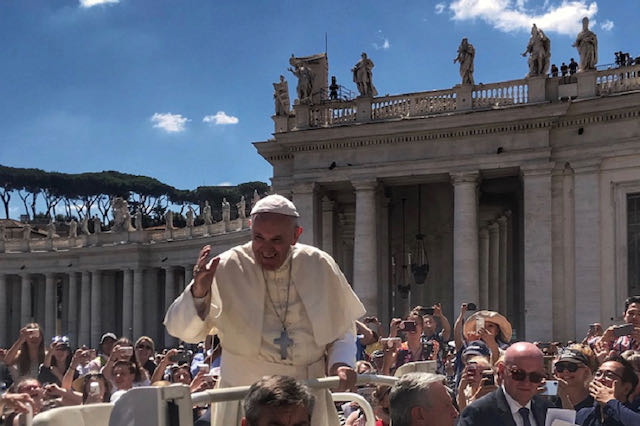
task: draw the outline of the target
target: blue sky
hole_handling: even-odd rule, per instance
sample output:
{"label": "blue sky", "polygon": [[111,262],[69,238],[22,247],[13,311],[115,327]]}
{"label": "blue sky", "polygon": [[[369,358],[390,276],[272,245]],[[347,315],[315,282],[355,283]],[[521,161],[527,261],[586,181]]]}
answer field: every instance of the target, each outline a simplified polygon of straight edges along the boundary
{"label": "blue sky", "polygon": [[3,60],[0,69],[0,164],[72,173],[90,171],[113,170],[151,176],[178,188],[192,189],[199,185],[235,184],[255,180],[269,181],[271,168],[250,143],[272,137],[273,84],[283,73],[289,82],[291,99],[295,98],[295,78],[287,71],[289,55],[306,56],[324,51],[327,32],[330,75],[336,75],[339,83],[355,91],[350,72],[364,50],[374,62],[373,79],[380,95],[448,88],[459,83],[458,66],[452,62],[461,38],[466,36],[476,49],[475,81],[485,83],[522,78],[527,72],[526,59],[520,56],[527,43],[533,21],[551,38],[552,64],[578,56],[572,45],[583,17],[588,15],[599,38],[599,64],[613,62],[613,51],[622,50],[640,56],[637,27],[640,19],[640,0],[594,1],[474,0],[421,1],[289,1],[131,0],[0,0],[0,40]]}

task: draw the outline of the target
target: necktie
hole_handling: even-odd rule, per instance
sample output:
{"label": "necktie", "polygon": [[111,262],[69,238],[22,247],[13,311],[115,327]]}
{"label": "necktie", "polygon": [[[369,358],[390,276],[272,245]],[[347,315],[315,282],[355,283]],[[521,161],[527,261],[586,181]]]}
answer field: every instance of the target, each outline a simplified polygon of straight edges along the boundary
{"label": "necktie", "polygon": [[529,419],[529,414],[530,410],[527,408],[525,407],[523,407],[519,409],[518,412],[522,418],[524,426],[531,426],[531,423]]}

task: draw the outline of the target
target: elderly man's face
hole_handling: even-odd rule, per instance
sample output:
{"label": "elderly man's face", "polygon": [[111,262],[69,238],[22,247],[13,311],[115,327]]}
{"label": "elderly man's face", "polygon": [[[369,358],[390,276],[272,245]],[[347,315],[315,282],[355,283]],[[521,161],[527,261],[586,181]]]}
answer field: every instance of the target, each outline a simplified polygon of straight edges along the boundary
{"label": "elderly man's face", "polygon": [[436,383],[431,386],[429,397],[432,405],[428,410],[427,420],[424,424],[428,426],[430,425],[437,426],[453,426],[458,415],[458,412],[454,406],[450,394],[442,383]]}
{"label": "elderly man's face", "polygon": [[260,410],[260,417],[256,425],[250,425],[243,419],[243,425],[250,426],[309,426],[311,414],[304,405],[301,404],[297,405],[293,405],[277,407],[262,407]]}
{"label": "elderly man's face", "polygon": [[294,217],[273,213],[260,213],[254,217],[252,224],[252,249],[256,258],[257,263],[267,270],[276,270],[283,264],[292,245],[296,244],[302,230],[301,228],[296,227]]}
{"label": "elderly man's face", "polygon": [[537,388],[540,384],[541,380],[536,379],[543,378],[545,374],[542,355],[538,356],[534,356],[526,354],[519,354],[500,366],[501,376],[506,390],[510,396],[524,406],[530,401],[533,396],[537,394]]}

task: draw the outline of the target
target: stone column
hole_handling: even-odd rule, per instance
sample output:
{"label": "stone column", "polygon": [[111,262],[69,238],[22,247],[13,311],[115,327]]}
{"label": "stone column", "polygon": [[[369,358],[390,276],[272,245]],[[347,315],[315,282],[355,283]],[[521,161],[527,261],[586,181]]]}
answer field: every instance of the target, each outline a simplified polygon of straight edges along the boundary
{"label": "stone column", "polygon": [[601,269],[600,216],[600,180],[599,163],[585,164],[574,163],[574,205],[575,213],[574,217],[575,235],[575,281],[576,285],[575,300],[576,311],[575,322],[576,330],[580,332],[587,330],[589,325],[601,316],[601,306],[608,306],[606,298],[611,297],[615,293],[609,289],[601,289]]}
{"label": "stone column", "polygon": [[498,271],[498,284],[499,312],[506,316],[507,312],[507,255],[508,237],[507,216],[502,216],[497,219],[499,230],[499,248]]}
{"label": "stone column", "polygon": [[55,335],[56,329],[56,306],[57,302],[56,297],[56,293],[55,274],[50,272],[45,274],[45,317],[44,332],[45,342],[50,342],[51,338]]}
{"label": "stone column", "polygon": [[552,328],[552,275],[551,200],[551,165],[543,165],[542,167],[522,168],[524,192],[523,196],[524,212],[524,275],[525,331],[524,336],[518,336],[530,341],[541,341],[549,338],[549,333]]}
{"label": "stone column", "polygon": [[0,272],[0,324],[3,324],[0,327],[0,347],[4,348],[8,348],[10,346],[7,335],[8,331],[8,302],[7,275]]}
{"label": "stone column", "polygon": [[499,311],[499,233],[499,225],[494,222],[488,225],[489,239],[489,295],[488,306],[490,310]]}
{"label": "stone column", "polygon": [[[175,269],[172,265],[164,268],[165,272],[165,283],[164,290],[165,288],[164,312],[165,313],[176,298],[175,281]],[[162,327],[164,328],[164,344],[165,348],[174,347],[177,343],[177,339],[168,333],[166,327]],[[164,318],[164,314],[162,315]]]}
{"label": "stone column", "polygon": [[299,224],[303,229],[303,231],[299,241],[302,243],[317,246],[315,231],[316,195],[315,197],[315,183],[301,183],[295,185],[293,189],[293,201],[300,215],[298,220]]}
{"label": "stone column", "polygon": [[21,312],[20,310],[21,322],[20,327],[24,327],[26,324],[31,322],[32,315],[31,308],[31,278],[29,274],[22,274],[21,277]]}
{"label": "stone column", "polygon": [[[490,251],[489,232],[487,228],[481,228],[479,232],[479,297],[477,301],[478,309],[484,309],[488,308],[489,294],[489,255]],[[454,311],[455,313],[459,306],[454,306]]]}
{"label": "stone column", "polygon": [[334,232],[334,221],[335,215],[334,211],[335,207],[335,202],[331,200],[325,195],[322,199],[322,250],[333,256]]}
{"label": "stone column", "polygon": [[479,282],[478,275],[479,271],[478,236],[478,225],[477,221],[478,207],[477,192],[478,172],[468,172],[452,174],[452,183],[454,187],[454,228],[453,245],[454,251],[453,256],[454,308],[458,310],[463,302],[478,300],[479,294]]}
{"label": "stone column", "polygon": [[122,314],[122,336],[126,337],[133,340],[133,271],[130,269],[123,269],[123,292],[122,301],[123,305]]}
{"label": "stone column", "polygon": [[377,304],[378,272],[376,221],[376,191],[377,183],[375,179],[351,182],[356,192],[356,205],[353,266],[354,272],[353,287],[366,309],[368,315],[377,315]]}
{"label": "stone column", "polygon": [[104,331],[102,328],[102,320],[101,316],[102,312],[101,305],[102,301],[101,294],[101,271],[97,270],[91,271],[91,317],[90,340],[93,348],[98,348],[100,338]]}
{"label": "stone column", "polygon": [[67,309],[68,307],[67,326],[70,342],[70,346],[74,348],[78,346],[78,291],[79,285],[78,274],[75,272],[69,272],[68,301]]}
{"label": "stone column", "polygon": [[91,345],[91,327],[90,329],[91,321],[91,299],[90,295],[91,291],[90,271],[82,271],[81,286],[81,297],[80,318],[79,345]]}
{"label": "stone column", "polygon": [[134,340],[145,334],[143,329],[144,325],[144,270],[137,268],[134,270],[133,285],[133,338]]}

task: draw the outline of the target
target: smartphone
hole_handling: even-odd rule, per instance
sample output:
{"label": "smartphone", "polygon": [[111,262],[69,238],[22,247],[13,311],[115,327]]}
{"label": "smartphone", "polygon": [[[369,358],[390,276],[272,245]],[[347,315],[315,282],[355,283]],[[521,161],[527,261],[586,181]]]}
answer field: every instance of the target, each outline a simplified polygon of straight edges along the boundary
{"label": "smartphone", "polygon": [[389,348],[393,348],[395,346],[399,346],[402,342],[401,338],[397,337],[394,337],[390,338],[381,338],[379,342],[383,345],[385,345]]}
{"label": "smartphone", "polygon": [[493,386],[495,383],[493,370],[486,370],[482,372],[482,376],[481,383],[484,386]]}
{"label": "smartphone", "polygon": [[633,324],[625,324],[618,326],[614,327],[613,331],[615,336],[618,337],[629,335],[633,332],[634,328]]}
{"label": "smartphone", "polygon": [[131,357],[133,354],[133,347],[129,346],[124,347],[120,348],[120,350],[124,356]]}
{"label": "smartphone", "polygon": [[468,302],[467,305],[467,310],[471,311],[475,311],[477,308],[476,304],[472,302]]}
{"label": "smartphone", "polygon": [[545,383],[545,389],[540,395],[552,396],[556,396],[558,391],[558,381],[556,380],[547,380]]}
{"label": "smartphone", "polygon": [[424,307],[426,308],[421,308],[420,311],[422,315],[433,315],[435,311],[433,307]]}
{"label": "smartphone", "polygon": [[478,317],[476,320],[476,331],[478,331],[481,329],[485,328],[485,318],[483,317]]}
{"label": "smartphone", "polygon": [[376,323],[377,321],[378,320],[374,317],[367,317],[362,321],[365,323]]}
{"label": "smartphone", "polygon": [[407,321],[402,321],[402,323],[400,325],[400,329],[404,331],[416,331],[416,322],[412,320],[405,320]]}
{"label": "smartphone", "polygon": [[209,373],[210,369],[210,365],[205,363],[203,363],[197,365],[198,369],[199,372],[203,372],[205,374]]}
{"label": "smartphone", "polygon": [[89,384],[89,390],[88,394],[92,396],[98,396],[100,393],[100,383],[96,381],[94,381]]}

